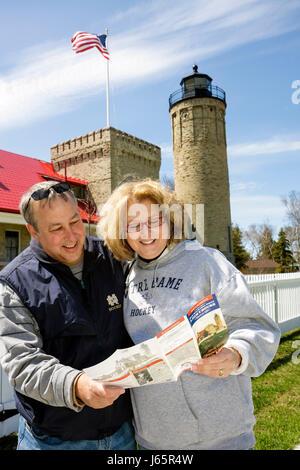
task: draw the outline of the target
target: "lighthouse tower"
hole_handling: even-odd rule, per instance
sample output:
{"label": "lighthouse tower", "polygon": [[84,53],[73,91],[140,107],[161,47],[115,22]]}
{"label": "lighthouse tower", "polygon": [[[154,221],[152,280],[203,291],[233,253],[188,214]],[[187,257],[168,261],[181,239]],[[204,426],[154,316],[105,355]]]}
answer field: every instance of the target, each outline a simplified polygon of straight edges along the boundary
{"label": "lighthouse tower", "polygon": [[225,119],[226,101],[225,92],[218,87],[212,85],[212,80],[208,75],[198,73],[198,67],[194,65],[192,74],[185,77],[180,82],[181,88],[170,95],[169,100],[169,109],[171,118],[173,145],[175,185],[176,193],[181,202],[202,208],[201,226],[199,228],[199,222],[195,225],[195,210],[193,217],[193,221],[201,240],[205,246],[219,249],[232,262],[234,261],[232,244],[230,202],[226,141]]}

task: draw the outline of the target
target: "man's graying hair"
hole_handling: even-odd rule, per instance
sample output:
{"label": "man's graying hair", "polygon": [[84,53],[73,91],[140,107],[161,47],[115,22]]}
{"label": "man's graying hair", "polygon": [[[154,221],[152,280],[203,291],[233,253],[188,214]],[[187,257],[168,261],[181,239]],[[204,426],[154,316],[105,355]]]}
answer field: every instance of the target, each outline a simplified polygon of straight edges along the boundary
{"label": "man's graying hair", "polygon": [[[28,191],[24,193],[20,201],[19,207],[21,215],[22,215],[27,223],[33,226],[36,231],[38,231],[37,223],[34,218],[33,214],[32,205],[32,200],[31,195],[36,191],[40,189],[49,189],[60,182],[51,180],[52,181],[48,181],[40,182],[30,187]],[[60,197],[66,201],[67,201],[70,196],[77,207],[77,200],[72,190],[66,191],[67,192],[58,193],[54,190],[50,190],[49,195],[41,201],[47,201],[48,204],[57,197]]]}

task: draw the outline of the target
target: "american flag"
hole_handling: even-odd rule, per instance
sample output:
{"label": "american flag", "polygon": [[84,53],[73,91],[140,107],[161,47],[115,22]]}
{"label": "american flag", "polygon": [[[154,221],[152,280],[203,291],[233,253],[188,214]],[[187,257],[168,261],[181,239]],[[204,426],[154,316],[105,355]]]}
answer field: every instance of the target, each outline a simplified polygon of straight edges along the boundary
{"label": "american flag", "polygon": [[106,47],[106,41],[107,35],[103,34],[103,35],[90,34],[85,32],[79,31],[74,34],[71,40],[72,44],[72,49],[77,53],[83,52],[94,47],[98,49],[105,58],[109,60],[109,53]]}

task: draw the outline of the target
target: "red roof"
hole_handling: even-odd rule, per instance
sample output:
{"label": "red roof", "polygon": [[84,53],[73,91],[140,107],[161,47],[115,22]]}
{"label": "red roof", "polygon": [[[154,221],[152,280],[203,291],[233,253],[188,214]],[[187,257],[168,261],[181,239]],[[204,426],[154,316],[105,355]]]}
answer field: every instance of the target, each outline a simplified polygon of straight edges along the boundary
{"label": "red roof", "polygon": [[[60,181],[65,181],[65,176],[55,172],[51,163],[37,159],[16,154],[2,150],[0,150],[0,211],[14,213],[19,213],[19,203],[22,196],[31,186],[41,181],[52,179]],[[87,186],[87,181],[69,177],[67,177],[67,181],[72,184],[83,186]],[[80,204],[80,213],[83,221],[88,221],[88,214],[83,208],[83,204]],[[91,218],[91,222],[96,222],[99,218],[94,215]]]}
{"label": "red roof", "polygon": [[270,259],[265,258],[261,258],[261,259],[254,260],[250,260],[245,263],[248,268],[275,268],[281,265],[278,264],[278,263]]}

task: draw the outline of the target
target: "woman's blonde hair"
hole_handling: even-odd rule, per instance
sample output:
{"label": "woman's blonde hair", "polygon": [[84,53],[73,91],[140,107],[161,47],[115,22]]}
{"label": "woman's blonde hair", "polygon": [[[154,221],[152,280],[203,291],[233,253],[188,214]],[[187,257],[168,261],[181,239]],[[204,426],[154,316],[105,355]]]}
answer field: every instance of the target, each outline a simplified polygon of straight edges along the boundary
{"label": "woman's blonde hair", "polygon": [[163,216],[169,223],[169,237],[166,244],[177,243],[183,239],[183,205],[177,200],[174,192],[156,180],[146,179],[140,181],[133,181],[125,183],[116,188],[102,208],[100,215],[100,221],[97,226],[97,235],[104,239],[105,244],[109,247],[117,260],[129,260],[134,259],[135,254],[127,242],[127,208],[130,203],[141,203],[147,199],[151,200],[153,204],[159,205],[159,209]]}

